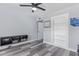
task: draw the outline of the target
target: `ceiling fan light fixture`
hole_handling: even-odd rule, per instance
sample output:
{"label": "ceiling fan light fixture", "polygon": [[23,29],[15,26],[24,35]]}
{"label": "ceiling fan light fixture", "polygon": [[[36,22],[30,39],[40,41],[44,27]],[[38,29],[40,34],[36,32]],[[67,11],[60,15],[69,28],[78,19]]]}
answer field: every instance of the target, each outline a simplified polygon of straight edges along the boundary
{"label": "ceiling fan light fixture", "polygon": [[34,11],[38,9],[34,7],[32,7],[32,11],[33,9]]}

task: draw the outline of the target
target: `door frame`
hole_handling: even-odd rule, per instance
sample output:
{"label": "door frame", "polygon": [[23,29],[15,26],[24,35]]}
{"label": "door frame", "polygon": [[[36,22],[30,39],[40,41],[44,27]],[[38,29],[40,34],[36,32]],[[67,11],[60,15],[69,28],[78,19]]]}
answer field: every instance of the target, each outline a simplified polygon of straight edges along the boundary
{"label": "door frame", "polygon": [[[64,48],[64,49],[70,50],[69,47],[69,24],[70,24],[69,19],[69,14],[67,13],[63,13],[65,14],[59,14],[52,17],[51,16],[51,20],[53,20],[53,41],[55,41],[54,36],[54,24],[55,26],[54,21],[54,17],[64,15],[68,15],[67,18],[68,16],[68,40],[67,38],[68,42],[68,44],[67,42],[68,47]],[[57,45],[54,44],[54,42],[52,42],[51,45],[57,46]],[[62,46],[61,48],[63,48]],[[51,26],[52,26],[52,25],[51,24]],[[51,29],[52,31],[52,28]],[[59,47],[60,46],[58,46],[58,47]]]}
{"label": "door frame", "polygon": [[[37,20],[37,39],[39,39],[38,35],[39,37],[39,35],[38,31],[39,33],[39,23],[42,23],[43,25],[43,20],[39,20],[38,22]],[[41,34],[43,35],[43,33]],[[43,40],[43,36],[42,37]],[[43,26],[44,28],[44,25]],[[43,32],[43,31],[42,30],[42,32]]]}

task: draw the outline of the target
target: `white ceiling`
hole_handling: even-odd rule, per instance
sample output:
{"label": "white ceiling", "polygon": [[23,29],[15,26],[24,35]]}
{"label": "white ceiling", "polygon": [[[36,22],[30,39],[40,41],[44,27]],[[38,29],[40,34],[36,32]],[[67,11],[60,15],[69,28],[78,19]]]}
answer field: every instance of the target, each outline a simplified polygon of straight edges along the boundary
{"label": "white ceiling", "polygon": [[49,10],[53,12],[55,12],[62,9],[71,7],[72,6],[77,5],[77,3],[45,3],[47,4],[43,4],[46,8],[47,12]]}
{"label": "white ceiling", "polygon": [[[35,11],[34,16],[36,14],[38,16],[50,15],[51,13],[55,13],[56,11],[64,9],[64,8],[68,8],[78,4],[77,3],[43,3],[43,4],[39,5],[47,10],[44,12],[45,11],[37,10]],[[20,4],[17,3],[11,3],[9,4],[9,3],[6,3],[6,4],[4,3],[4,4],[1,3],[0,5],[0,7],[4,7],[7,8],[7,7],[13,8],[15,10],[21,11],[25,13],[28,13],[29,12],[29,14],[32,14],[33,15],[33,14],[31,10],[32,8],[29,7],[21,7],[19,6]],[[27,5],[28,3],[26,3]],[[21,3],[22,4],[22,3]]]}
{"label": "white ceiling", "polygon": [[41,5],[39,5],[47,10],[45,12],[40,10],[35,11],[35,13],[37,16],[44,17],[42,16],[46,17],[49,17],[54,13],[60,10],[71,7],[79,4],[76,3],[45,3]]}
{"label": "white ceiling", "polygon": [[[46,11],[50,11],[50,12],[52,11],[52,12],[55,12],[62,9],[67,8],[78,4],[78,3],[44,3],[39,6],[44,7],[46,9]],[[5,3],[2,3],[0,4],[0,8],[1,6],[13,7],[14,6],[15,7],[15,6],[20,8],[22,8],[22,7],[19,6],[20,4],[17,3],[7,3],[5,4]],[[32,9],[28,7],[24,7],[23,10],[25,9],[27,11],[28,9]],[[28,3],[25,4],[28,5]],[[22,3],[21,3],[22,4]],[[29,3],[30,4],[30,3]]]}

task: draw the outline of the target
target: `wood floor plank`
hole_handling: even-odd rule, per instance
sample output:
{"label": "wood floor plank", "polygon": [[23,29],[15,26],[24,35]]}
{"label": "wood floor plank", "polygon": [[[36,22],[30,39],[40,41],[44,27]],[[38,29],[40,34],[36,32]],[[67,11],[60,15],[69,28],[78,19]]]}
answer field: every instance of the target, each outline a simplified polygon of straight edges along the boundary
{"label": "wood floor plank", "polygon": [[77,56],[77,53],[70,51],[69,56]]}
{"label": "wood floor plank", "polygon": [[[39,44],[41,43],[33,43],[35,44],[22,45],[21,48],[19,47],[7,49],[5,49],[1,51],[0,52],[0,56],[76,56],[76,53],[72,51],[71,51],[61,48],[47,44],[43,43]],[[38,44],[38,45],[37,46],[37,44]]]}
{"label": "wood floor plank", "polygon": [[48,51],[49,53],[49,50],[48,49],[52,47],[50,46],[47,47],[47,45],[45,48],[38,52],[38,55],[41,56],[45,55]]}

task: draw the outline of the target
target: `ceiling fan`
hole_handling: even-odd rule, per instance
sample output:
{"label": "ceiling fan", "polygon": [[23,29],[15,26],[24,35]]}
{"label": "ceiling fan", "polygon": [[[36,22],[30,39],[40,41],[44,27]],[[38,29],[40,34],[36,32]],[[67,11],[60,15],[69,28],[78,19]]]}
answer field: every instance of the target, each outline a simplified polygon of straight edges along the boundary
{"label": "ceiling fan", "polygon": [[39,5],[43,3],[31,3],[31,5],[28,5],[20,4],[21,7],[32,7],[32,12],[33,12],[37,9],[39,9],[43,11],[47,10],[39,6]]}

